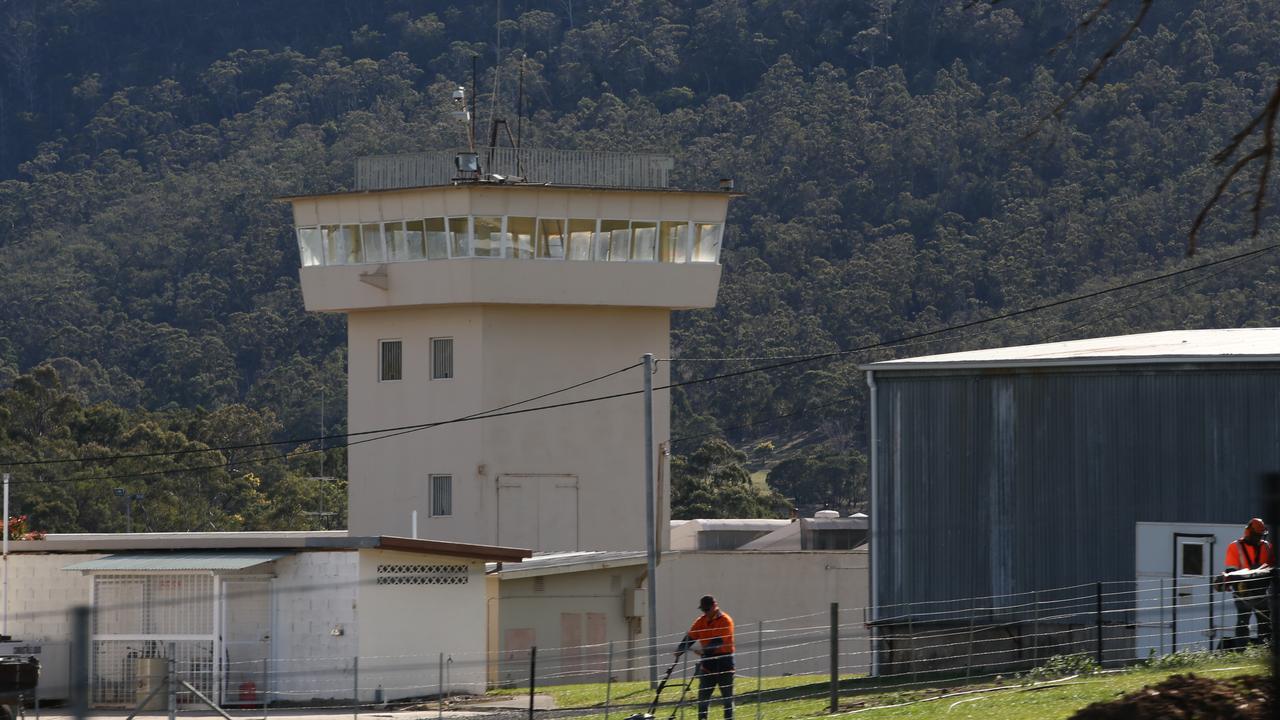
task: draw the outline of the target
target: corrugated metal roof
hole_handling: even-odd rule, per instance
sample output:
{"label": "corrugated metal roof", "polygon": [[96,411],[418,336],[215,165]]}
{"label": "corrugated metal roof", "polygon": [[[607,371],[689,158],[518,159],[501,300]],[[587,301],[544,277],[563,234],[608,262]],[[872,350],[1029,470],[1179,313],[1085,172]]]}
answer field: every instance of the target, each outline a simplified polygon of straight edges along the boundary
{"label": "corrugated metal roof", "polygon": [[942,369],[953,367],[994,367],[1098,365],[1194,362],[1280,362],[1280,328],[1241,328],[1236,329],[1180,330],[1086,339],[951,353],[879,362],[860,366],[872,371],[887,370]]}
{"label": "corrugated metal roof", "polygon": [[696,524],[698,530],[715,531],[770,531],[785,526],[792,521],[786,519],[695,519],[687,522]]}
{"label": "corrugated metal roof", "polygon": [[70,571],[143,571],[242,570],[291,555],[291,551],[250,550],[239,551],[174,552],[164,553],[118,553],[102,558],[73,564],[62,569]]}
{"label": "corrugated metal roof", "polygon": [[[606,568],[644,564],[647,559],[645,551],[583,551],[581,552],[562,552],[542,554],[535,554],[532,558],[524,560],[518,565],[500,570],[501,577],[509,578],[556,574],[568,572],[581,572]],[[495,570],[497,565],[489,565],[489,570]]]}

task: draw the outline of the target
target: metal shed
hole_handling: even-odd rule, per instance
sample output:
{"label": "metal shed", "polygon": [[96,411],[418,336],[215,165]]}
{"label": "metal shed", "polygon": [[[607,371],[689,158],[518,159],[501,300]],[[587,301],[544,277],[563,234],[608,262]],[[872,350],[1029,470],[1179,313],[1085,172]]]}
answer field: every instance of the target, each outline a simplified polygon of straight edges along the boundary
{"label": "metal shed", "polygon": [[[879,618],[913,614],[927,602],[934,611],[980,605],[1016,619],[1033,593],[1105,583],[1113,607],[1124,608],[1123,583],[1134,581],[1134,529],[1137,522],[1239,523],[1260,512],[1260,475],[1280,468],[1280,327],[1162,332],[947,354],[863,365],[871,389],[872,603]],[[1133,622],[1119,611],[1110,619]]]}

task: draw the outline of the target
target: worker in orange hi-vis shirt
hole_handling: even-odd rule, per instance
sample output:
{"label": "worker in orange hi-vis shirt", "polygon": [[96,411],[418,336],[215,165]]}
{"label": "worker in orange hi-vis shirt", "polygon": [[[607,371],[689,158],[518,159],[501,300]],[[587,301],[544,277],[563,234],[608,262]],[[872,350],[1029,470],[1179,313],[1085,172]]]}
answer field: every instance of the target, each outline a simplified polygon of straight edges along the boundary
{"label": "worker in orange hi-vis shirt", "polygon": [[703,612],[693,623],[677,651],[677,655],[687,649],[702,656],[695,674],[699,677],[698,710],[698,720],[707,720],[710,700],[716,688],[720,689],[723,707],[724,720],[733,720],[734,644],[734,626],[732,618],[720,609],[714,597],[707,595],[700,598],[699,609]]}
{"label": "worker in orange hi-vis shirt", "polygon": [[[1271,626],[1269,607],[1269,574],[1262,577],[1232,583],[1237,614],[1236,638],[1245,638],[1249,637],[1249,623],[1251,614],[1256,616],[1259,640],[1264,641],[1270,638]],[[1225,573],[1241,570],[1253,570],[1269,568],[1273,564],[1272,546],[1263,536],[1266,532],[1266,525],[1260,518],[1253,518],[1246,525],[1243,536],[1228,545],[1225,562]]]}

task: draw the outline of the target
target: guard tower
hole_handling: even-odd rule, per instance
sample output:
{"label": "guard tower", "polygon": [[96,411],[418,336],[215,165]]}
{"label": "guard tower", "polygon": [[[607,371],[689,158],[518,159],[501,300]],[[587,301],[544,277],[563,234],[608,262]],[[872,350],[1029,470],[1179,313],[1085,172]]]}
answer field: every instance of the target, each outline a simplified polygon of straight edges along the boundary
{"label": "guard tower", "polygon": [[[353,192],[290,198],[301,258],[301,284],[307,310],[346,313],[348,320],[348,423],[353,432],[453,420],[502,408],[510,411],[642,389],[642,368],[536,401],[520,402],[638,362],[644,353],[670,357],[669,311],[714,306],[721,272],[719,252],[730,192],[669,188],[670,157],[613,153],[493,148],[360,159]],[[638,395],[541,411],[454,423],[370,440],[358,435],[349,451],[349,529],[354,533],[410,535],[413,511],[417,511],[419,537],[550,550],[643,549],[645,545],[642,397]],[[669,439],[669,393],[654,395],[655,444]],[[669,491],[658,486],[659,529],[668,527]],[[668,364],[659,363],[654,385],[668,383]]]}

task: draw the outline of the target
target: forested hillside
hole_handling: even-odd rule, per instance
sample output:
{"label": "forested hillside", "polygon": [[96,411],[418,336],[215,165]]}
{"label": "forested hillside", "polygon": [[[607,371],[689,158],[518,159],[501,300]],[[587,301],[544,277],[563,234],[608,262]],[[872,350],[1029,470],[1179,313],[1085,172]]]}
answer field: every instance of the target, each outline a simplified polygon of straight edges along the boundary
{"label": "forested hillside", "polygon": [[[1096,289],[1276,241],[1273,221],[1251,240],[1252,168],[1208,220],[1197,259],[1184,260],[1187,228],[1223,173],[1210,158],[1257,113],[1280,74],[1280,4],[1266,0],[1162,0],[1092,88],[1028,136],[1127,24],[1138,2],[1120,2],[1053,52],[1095,1],[1027,0],[974,4],[967,0],[694,0],[359,1],[6,0],[0,11],[0,462],[239,445],[319,435],[321,394],[327,398],[326,432],[344,431],[345,328],[342,318],[303,312],[286,195],[349,188],[356,156],[460,145],[464,141],[447,99],[479,53],[481,120],[486,118],[500,36],[499,105],[510,114],[523,65],[526,146],[671,152],[677,156],[677,183],[702,187],[731,176],[747,196],[732,204],[718,307],[674,317],[675,376],[693,378],[736,370],[777,357],[859,347]],[[864,384],[853,366],[868,359],[1145,330],[1280,324],[1280,278],[1272,254],[913,344],[692,386],[673,397],[677,495],[690,507],[716,509],[715,493],[734,485],[737,513],[771,513],[785,502],[745,488],[745,465],[776,468],[770,483],[794,502],[854,505],[864,488]],[[316,444],[14,468],[16,508],[43,530],[123,530],[117,487],[145,495],[135,519],[154,530],[338,526],[342,484],[313,478],[344,473],[343,450],[287,457]]]}

